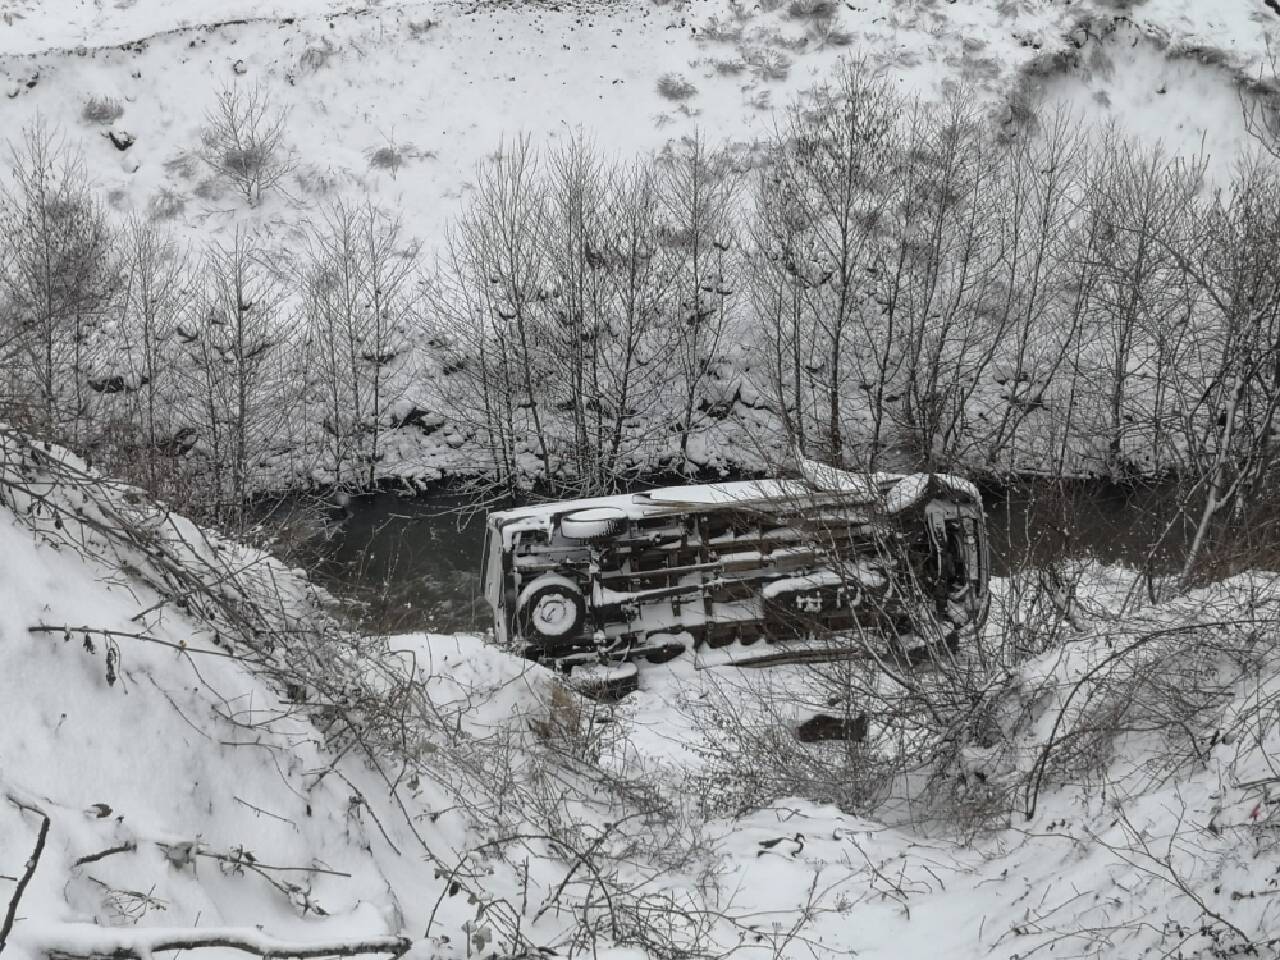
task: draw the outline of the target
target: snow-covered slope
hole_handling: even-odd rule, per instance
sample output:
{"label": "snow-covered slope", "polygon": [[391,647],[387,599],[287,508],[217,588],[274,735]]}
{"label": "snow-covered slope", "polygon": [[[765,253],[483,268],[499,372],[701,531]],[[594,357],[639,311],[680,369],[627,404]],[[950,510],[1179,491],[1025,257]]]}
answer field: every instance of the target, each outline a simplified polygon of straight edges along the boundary
{"label": "snow-covered slope", "polygon": [[[547,671],[496,653],[421,661],[336,633],[323,610],[327,599],[268,556],[209,534],[85,468],[78,460],[4,430],[0,477],[0,841],[0,905],[8,905],[26,877],[4,956],[38,956],[51,949],[82,954],[120,949],[145,954],[148,945],[184,937],[248,943],[260,949],[364,944],[373,955],[404,951],[413,939],[418,956],[452,957],[467,953],[468,928],[494,899],[515,899],[519,888],[510,871],[485,880],[448,874],[478,842],[478,820],[451,800],[447,781],[468,775],[441,761],[441,780],[424,777],[409,741],[386,768],[373,703],[407,692],[398,709],[410,711],[416,691],[430,691],[428,716],[402,717],[398,730],[440,737],[439,746],[500,735],[514,743],[533,741],[526,717],[545,714],[551,688]],[[480,733],[462,718],[473,714],[485,720]],[[506,822],[517,824],[528,811],[516,808]],[[469,749],[479,767],[485,750]]]}
{"label": "snow-covered slope", "polygon": [[[1280,943],[1280,833],[1280,718],[1273,712],[1280,699],[1280,584],[1273,575],[1245,575],[1160,604],[1134,603],[1135,576],[1126,570],[1093,566],[1078,571],[1077,616],[1063,643],[1018,664],[1000,687],[994,719],[1002,732],[987,744],[964,744],[949,785],[906,780],[872,818],[853,816],[815,802],[784,797],[708,828],[725,860],[722,883],[738,892],[741,911],[781,911],[767,933],[772,942],[788,941],[782,955],[804,956],[811,945],[838,955],[915,960],[945,955],[958,958],[1095,957],[1273,955]],[[630,732],[625,763],[646,756],[700,774],[710,791],[723,788],[726,776],[749,779],[781,769],[759,751],[735,760],[719,755],[717,744],[743,742],[723,722],[753,733],[779,715],[772,698],[804,678],[699,669],[683,658],[641,674],[644,688],[618,708]],[[1009,635],[1010,583],[1001,581],[986,652],[994,658]],[[843,745],[814,746],[814,763],[844,761]],[[950,800],[939,808],[938,787]]]}
{"label": "snow-covered slope", "polygon": [[[218,942],[205,956],[237,956],[232,947],[302,951],[320,945],[425,958],[594,955],[619,960],[672,956],[933,958],[1024,957],[1038,953],[1096,957],[1266,955],[1276,947],[1280,728],[1280,590],[1274,577],[1245,575],[1162,604],[1135,604],[1132,573],[1093,567],[1081,574],[1072,628],[1040,655],[1009,659],[1011,586],[1003,582],[990,634],[972,655],[1003,663],[984,693],[986,741],[959,740],[927,791],[914,779],[859,817],[771,785],[775,797],[730,813],[722,802],[733,782],[775,769],[748,738],[769,690],[813,681],[807,674],[700,669],[690,657],[644,670],[641,692],[613,707],[580,700],[545,671],[464,635],[361,640],[325,628],[324,597],[266,556],[202,532],[61,455],[5,434],[1,525],[3,607],[0,619],[0,906],[23,885],[5,956],[121,951],[143,957],[150,946]],[[834,770],[847,759],[847,744],[790,745]],[[276,634],[241,629],[254,617],[294,627]]]}
{"label": "snow-covered slope", "polygon": [[[1007,97],[1019,91],[1068,101],[1093,118],[1115,118],[1127,132],[1183,149],[1211,148],[1225,163],[1244,139],[1234,86],[1263,69],[1267,40],[1280,21],[1260,0],[1225,5],[1166,0],[1129,5],[1118,20],[1115,4],[1049,2],[936,4],[879,0],[863,4],[698,2],[667,4],[336,3],[332,0],[277,0],[271,3],[141,0],[125,4],[7,0],[0,8],[0,78],[11,132],[40,116],[85,145],[100,185],[118,208],[162,212],[203,238],[247,216],[233,196],[221,194],[190,155],[217,89],[230,83],[261,84],[291,116],[289,132],[300,163],[297,177],[259,215],[283,233],[325,195],[371,191],[403,212],[413,234],[435,242],[463,199],[477,163],[519,132],[545,144],[578,127],[620,156],[653,150],[694,130],[749,151],[772,127],[772,111],[824,78],[839,56],[864,56],[909,91],[933,99],[958,80],[1000,112]],[[113,121],[89,122],[81,114],[90,98],[117,100],[123,112]],[[122,154],[102,135],[111,127],[130,132],[137,142]],[[691,85],[684,94],[660,93],[658,79],[669,74]],[[370,165],[375,152],[386,147],[398,158],[389,166]]]}

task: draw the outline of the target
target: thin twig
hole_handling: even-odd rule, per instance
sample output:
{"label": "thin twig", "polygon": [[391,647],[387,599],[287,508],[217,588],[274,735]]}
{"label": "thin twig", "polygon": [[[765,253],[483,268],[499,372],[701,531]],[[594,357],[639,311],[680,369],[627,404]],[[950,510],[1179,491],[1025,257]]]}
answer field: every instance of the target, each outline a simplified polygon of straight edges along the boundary
{"label": "thin twig", "polygon": [[298,830],[296,823],[282,816],[277,815],[244,800],[233,794],[233,800],[256,812],[291,826],[296,830]]}

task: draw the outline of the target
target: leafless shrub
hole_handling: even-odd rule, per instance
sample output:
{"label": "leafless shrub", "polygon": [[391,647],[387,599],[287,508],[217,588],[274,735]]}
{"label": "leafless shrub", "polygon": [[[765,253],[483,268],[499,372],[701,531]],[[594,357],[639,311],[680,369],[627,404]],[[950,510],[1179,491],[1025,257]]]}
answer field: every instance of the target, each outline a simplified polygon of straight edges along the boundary
{"label": "leafless shrub", "polygon": [[734,60],[717,60],[711,63],[717,74],[724,76],[735,76],[743,72],[746,68],[746,62],[740,59]]}
{"label": "leafless shrub", "polygon": [[165,161],[163,165],[166,172],[172,176],[187,180],[191,179],[196,175],[195,158],[192,154],[183,152]]}
{"label": "leafless shrub", "polygon": [[661,76],[657,82],[657,91],[663,98],[677,102],[687,100],[696,95],[698,91],[695,85],[680,74],[669,73]]}
{"label": "leafless shrub", "polygon": [[834,18],[817,18],[810,23],[807,31],[807,35],[814,45],[820,48],[841,48],[850,46],[853,42],[853,35],[850,31],[840,28],[838,19]]}
{"label": "leafless shrub", "polygon": [[111,97],[91,97],[85,102],[80,115],[85,122],[96,124],[108,124],[117,120],[124,115],[124,108],[120,101]]}
{"label": "leafless shrub", "polygon": [[[1249,703],[1243,711],[1228,708],[1241,680],[1268,675],[1280,654],[1271,637],[1276,621],[1275,596],[1265,588],[1253,595],[1240,596],[1238,587],[1224,587],[1216,597],[1211,590],[1204,599],[1180,602],[1176,607],[1181,616],[1161,622],[1126,617],[1097,625],[1105,644],[1093,642],[1091,660],[1075,672],[1079,679],[1066,689],[1055,691],[1051,709],[1053,725],[1023,786],[1025,809],[1032,815],[1042,790],[1049,784],[1103,777],[1122,738],[1148,736],[1159,744],[1136,756],[1139,762],[1129,777],[1143,789],[1160,786],[1208,762],[1208,753],[1218,742],[1261,744],[1268,733],[1256,725],[1274,723]],[[1244,592],[1255,589],[1246,582]]]}
{"label": "leafless shrub", "polygon": [[332,43],[326,36],[320,46],[313,45],[306,48],[299,59],[299,66],[313,72],[323,69],[337,52]]}
{"label": "leafless shrub", "polygon": [[305,164],[296,168],[293,172],[293,179],[299,191],[307,195],[323,197],[331,195],[343,180],[342,176],[334,170],[322,168],[313,164]]}
{"label": "leafless shrub", "polygon": [[376,148],[367,151],[367,159],[370,166],[376,169],[385,169],[395,172],[404,164],[405,154],[402,148],[388,145]]}
{"label": "leafless shrub", "polygon": [[700,28],[698,34],[699,39],[706,42],[737,43],[742,39],[744,28],[743,21],[725,22],[715,17],[711,17]]}
{"label": "leafless shrub", "polygon": [[365,151],[365,158],[370,168],[388,171],[394,180],[400,170],[410,159],[434,155],[429,152],[417,151],[412,144],[391,140],[386,143],[376,147],[370,148]]}
{"label": "leafless shrub", "polygon": [[255,85],[247,88],[236,86],[222,89],[216,96],[215,104],[205,115],[205,126],[201,133],[200,156],[211,169],[234,184],[251,208],[261,202],[263,192],[277,186],[295,167],[296,161],[286,139],[287,111],[273,106],[266,87]]}
{"label": "leafless shrub", "polygon": [[161,187],[148,201],[147,207],[149,216],[156,220],[171,220],[181,215],[185,208],[186,202],[185,196],[178,191],[168,187]]}
{"label": "leafless shrub", "polygon": [[192,191],[192,196],[205,201],[213,201],[223,196],[223,185],[220,178],[216,176],[209,176],[198,181]]}
{"label": "leafless shrub", "polygon": [[838,11],[838,5],[832,0],[791,0],[787,7],[787,17],[794,19],[811,19],[830,20],[834,18]]}
{"label": "leafless shrub", "polygon": [[792,62],[781,52],[765,47],[742,50],[742,59],[751,67],[753,72],[760,80],[769,81],[779,81],[784,80],[788,77]]}

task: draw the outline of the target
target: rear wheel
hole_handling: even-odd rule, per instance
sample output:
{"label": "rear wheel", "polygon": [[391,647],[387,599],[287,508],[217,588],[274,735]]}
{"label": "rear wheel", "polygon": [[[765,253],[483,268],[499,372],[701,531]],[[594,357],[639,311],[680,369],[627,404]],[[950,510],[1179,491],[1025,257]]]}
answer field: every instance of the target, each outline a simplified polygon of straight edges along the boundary
{"label": "rear wheel", "polygon": [[517,601],[517,615],[522,635],[545,649],[579,635],[586,621],[586,601],[579,586],[569,578],[553,574],[545,574],[530,582],[521,592]]}

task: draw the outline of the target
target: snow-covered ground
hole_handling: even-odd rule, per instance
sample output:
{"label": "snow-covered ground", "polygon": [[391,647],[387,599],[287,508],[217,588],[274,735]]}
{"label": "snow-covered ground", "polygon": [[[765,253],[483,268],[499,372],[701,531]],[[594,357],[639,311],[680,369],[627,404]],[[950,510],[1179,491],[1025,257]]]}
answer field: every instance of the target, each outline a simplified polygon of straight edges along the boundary
{"label": "snow-covered ground", "polygon": [[[319,629],[311,642],[326,652],[307,674],[307,648],[219,628],[214,597],[274,598],[295,628],[325,624],[324,597],[266,556],[197,530],[62,457],[6,436],[0,538],[4,559],[0,659],[0,905],[29,874],[4,955],[130,950],[207,938],[261,949],[353,944],[425,958],[589,955],[620,960],[665,956],[681,945],[693,956],[930,958],[1025,957],[1038,954],[1109,957],[1270,955],[1276,945],[1280,728],[1280,586],[1274,576],[1243,575],[1158,605],[1143,600],[1129,571],[1081,567],[1073,625],[1045,652],[1009,661],[988,691],[994,739],[966,744],[931,795],[910,779],[860,816],[788,794],[732,812],[716,800],[726,772],[770,762],[732,734],[772,707],[760,692],[812,683],[804,670],[703,669],[691,656],[642,671],[642,690],[612,707],[578,698],[549,672],[491,647],[481,637],[415,635],[363,642]],[[1010,635],[1014,590],[1002,581],[992,625],[979,650],[995,660]],[[122,519],[156,535],[148,550],[110,533]],[[846,744],[805,745],[836,769]],[[177,589],[184,571],[212,584],[211,594]],[[280,688],[289,676],[310,676],[314,690]],[[236,956],[226,945],[203,956]]]}
{"label": "snow-covered ground", "polygon": [[[1276,667],[1280,586],[1273,576],[1242,576],[1160,604],[1144,602],[1132,571],[1086,564],[1079,568],[1076,623],[1061,643],[1018,664],[999,692],[998,722],[1004,735],[998,748],[967,747],[957,804],[942,816],[910,779],[870,819],[790,797],[708,825],[726,862],[726,882],[757,910],[810,910],[808,923],[783,955],[806,955],[806,938],[841,955],[923,960],[936,956],[1017,958],[1044,954],[1099,957],[1271,955],[1280,945],[1280,906],[1274,901],[1280,874],[1280,768],[1280,718],[1271,717],[1280,689]],[[724,727],[704,722],[707,710],[728,713],[744,730],[779,715],[772,698],[805,682],[804,672],[703,669],[684,658],[642,672],[642,690],[621,702],[616,713],[630,733],[615,760],[707,773],[708,761],[723,772]],[[1003,790],[1012,790],[1013,803],[983,831],[963,816]],[[987,646],[1009,635],[1010,583],[1001,581]],[[1205,699],[1199,721],[1180,728],[1170,690]],[[797,914],[781,913],[772,930],[790,930]],[[837,762],[844,747],[827,744],[816,752]],[[761,763],[760,754],[728,763]]]}
{"label": "snow-covered ground", "polygon": [[[292,571],[173,519],[174,555],[100,540],[101,496],[124,516],[137,505],[96,479],[54,491],[39,486],[41,452],[7,450],[0,548],[0,907],[29,875],[4,954],[137,947],[177,929],[312,943],[409,937],[414,957],[509,956],[520,947],[625,960],[658,954],[658,933],[712,955],[805,957],[1224,956],[1276,952],[1280,724],[1274,579],[1246,577],[1114,619],[1085,613],[1064,644],[1018,664],[1000,689],[1000,746],[974,745],[956,796],[972,803],[963,823],[896,801],[875,820],[788,796],[736,816],[707,807],[708,758],[727,741],[706,724],[707,704],[733,704],[749,718],[758,687],[684,659],[646,670],[642,691],[611,709],[580,700],[547,672],[466,637],[396,637],[388,649],[327,633],[323,653],[340,690],[283,689],[278,679],[318,663],[280,663],[187,605],[182,570],[215,584],[230,571],[287,598],[290,623],[324,622],[323,599]],[[1261,72],[1280,17],[1263,0],[951,3],[874,0],[840,6],[828,23],[805,4],[335,3],[328,0],[0,0],[0,92],[10,136],[40,116],[84,148],[95,180],[112,207],[166,219],[194,243],[253,221],[284,251],[323,198],[372,192],[434,250],[470,191],[475,165],[518,132],[548,144],[579,127],[621,156],[655,150],[696,129],[750,157],[779,107],[826,76],[839,56],[864,55],[908,91],[935,98],[963,79],[1000,114],[1021,95],[1059,100],[1144,140],[1208,154],[1216,172],[1227,170],[1246,142],[1236,88]],[[208,177],[194,156],[204,112],[231,82],[262,85],[289,115],[298,173],[253,212]],[[1194,723],[1177,701],[1125,713],[1100,680],[1160,679],[1185,662]],[[352,706],[343,693],[387,696],[397,722],[376,725],[382,746],[407,729],[397,765],[333,719]],[[400,463],[427,476],[456,461],[464,438],[442,430],[428,449],[406,437]],[[1014,815],[976,828],[986,795],[1015,799]],[[711,450],[745,445],[732,424],[699,439]],[[91,99],[119,101],[120,116],[97,123],[83,109]],[[658,91],[668,73],[696,88],[682,101]],[[1094,735],[1094,720],[1120,717],[1117,737]],[[113,130],[137,138],[122,152],[104,135]],[[616,910],[598,900],[603,889],[627,894]]]}
{"label": "snow-covered ground", "polygon": [[[334,0],[91,3],[86,0],[5,0],[0,5],[0,75],[10,132],[40,116],[85,147],[101,188],[120,209],[165,209],[194,237],[216,236],[247,215],[231,197],[199,184],[205,173],[189,158],[217,89],[233,83],[262,85],[291,116],[289,131],[300,165],[296,179],[258,215],[282,237],[325,195],[371,192],[403,213],[412,233],[434,243],[468,191],[474,168],[504,140],[521,133],[547,144],[578,128],[620,157],[654,149],[698,129],[711,140],[749,147],[771,130],[772,111],[824,78],[840,56],[865,57],[909,92],[934,99],[961,80],[998,110],[1027,73],[1032,94],[1065,101],[1092,119],[1114,119],[1125,132],[1179,151],[1205,148],[1227,165],[1244,140],[1235,83],[1263,71],[1267,41],[1280,19],[1259,0],[1226,5],[1172,0],[1136,4],[1113,30],[1114,4],[1024,0],[1014,3],[905,3],[891,0],[837,6],[829,22],[808,12],[813,4],[703,2],[582,4],[339,3]],[[90,98],[117,100],[123,113],[111,123],[87,122],[81,112]],[[662,96],[657,79],[669,73],[687,79],[697,91],[679,101]],[[404,163],[391,169],[370,167],[373,151],[393,146]],[[121,154],[102,134],[114,127],[138,138]]]}

